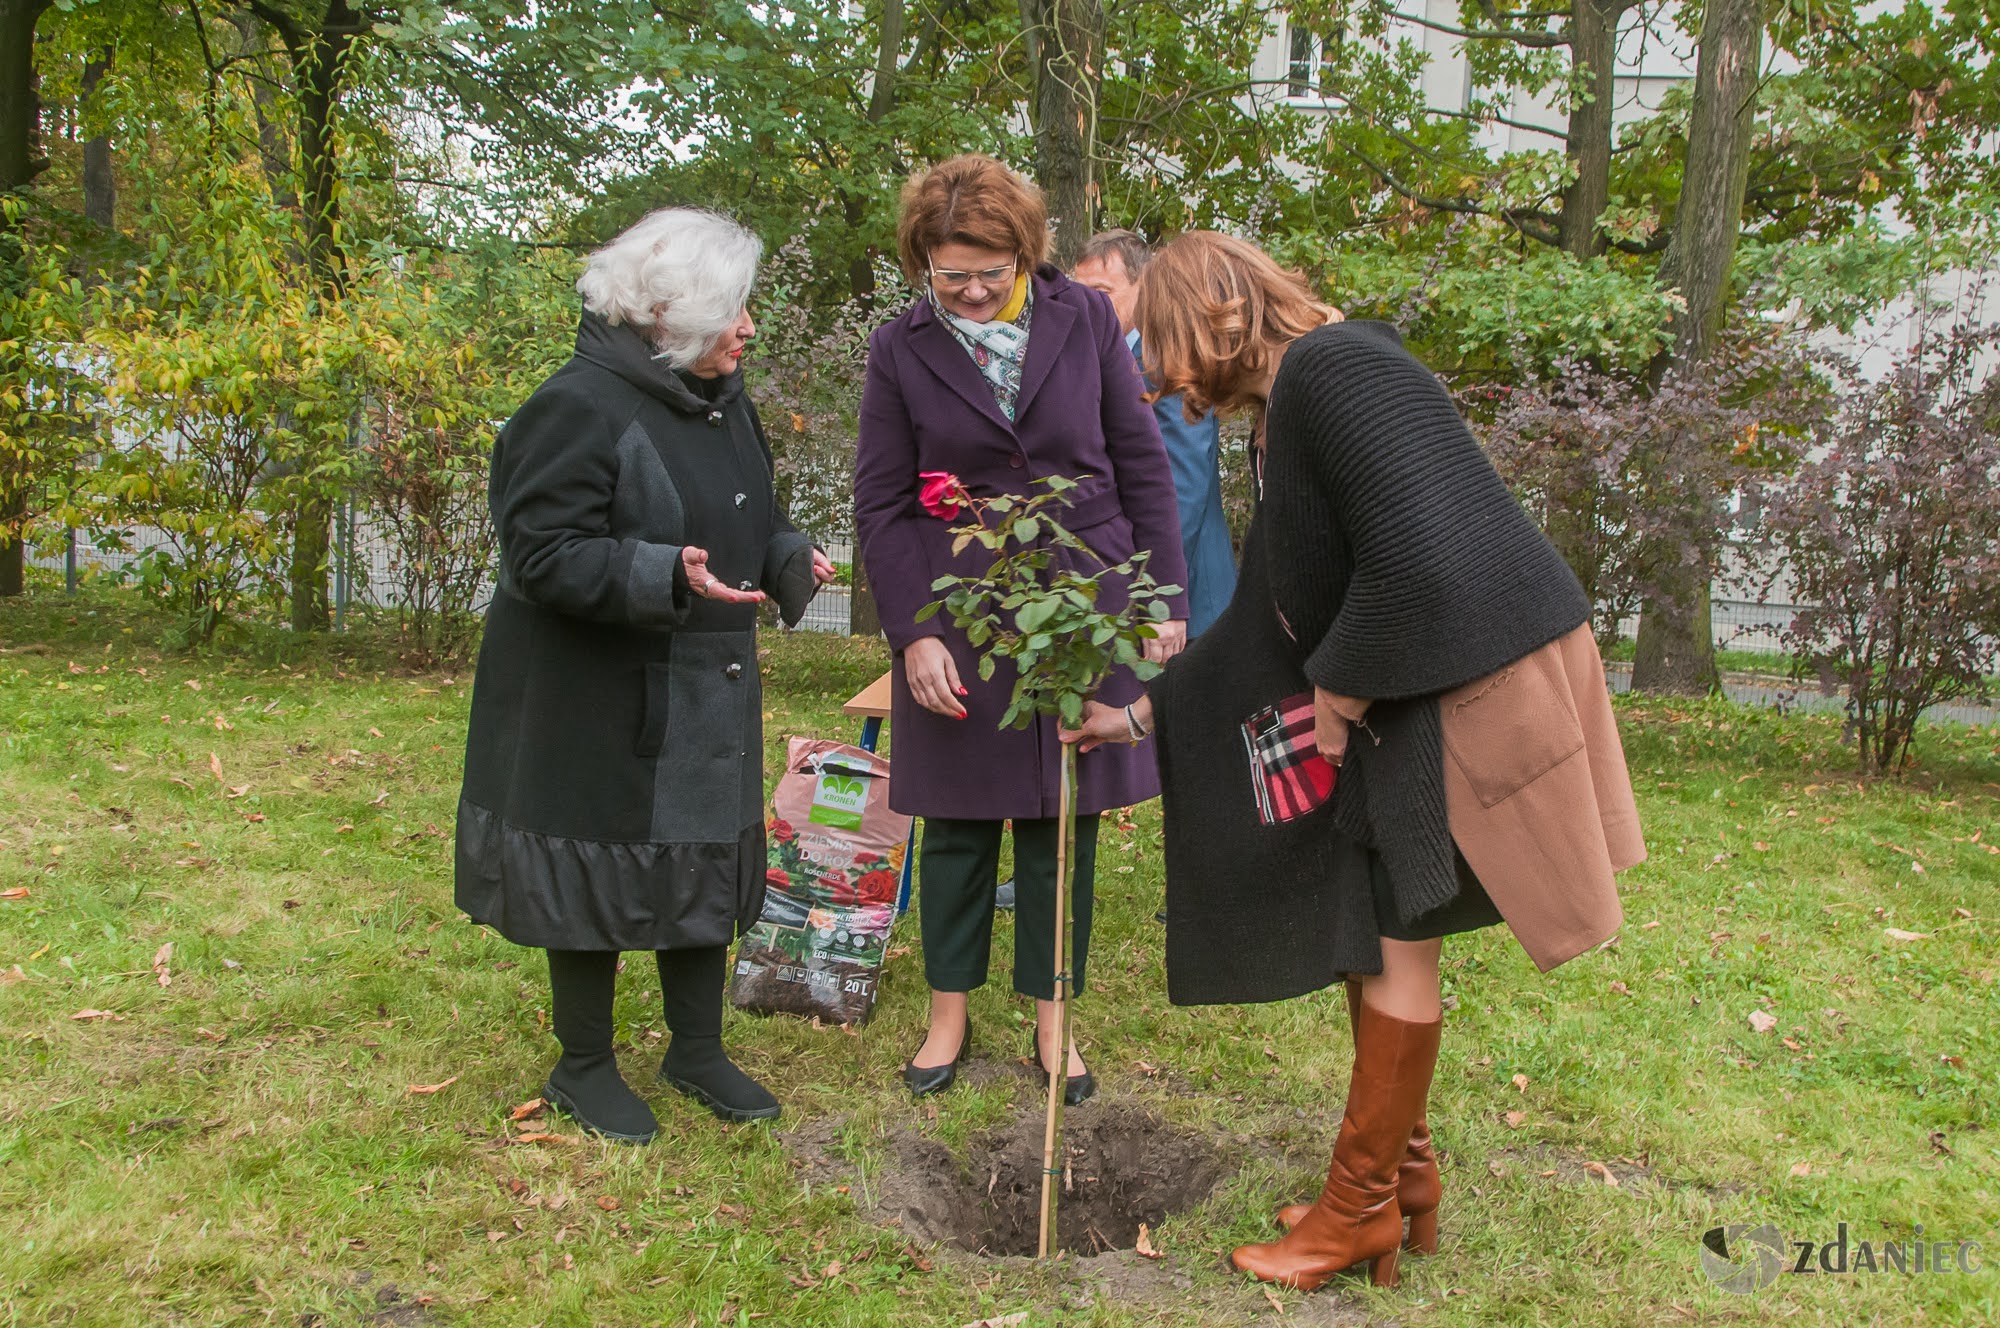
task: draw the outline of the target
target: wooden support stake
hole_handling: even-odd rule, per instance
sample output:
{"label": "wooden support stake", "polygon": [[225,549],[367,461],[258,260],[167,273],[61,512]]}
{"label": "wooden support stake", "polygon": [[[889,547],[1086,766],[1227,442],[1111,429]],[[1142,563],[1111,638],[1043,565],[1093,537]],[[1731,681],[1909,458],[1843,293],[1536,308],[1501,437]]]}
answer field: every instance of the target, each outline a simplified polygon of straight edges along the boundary
{"label": "wooden support stake", "polygon": [[1065,742],[1061,754],[1061,776],[1054,912],[1053,966],[1057,1012],[1058,1050],[1049,1074],[1048,1098],[1043,1163],[1043,1189],[1037,1258],[1047,1258],[1054,1252],[1057,1236],[1057,1214],[1060,1172],[1060,1129],[1066,1088],[1069,1042],[1068,979],[1070,920],[1070,888],[1074,853],[1074,798],[1076,746]]}

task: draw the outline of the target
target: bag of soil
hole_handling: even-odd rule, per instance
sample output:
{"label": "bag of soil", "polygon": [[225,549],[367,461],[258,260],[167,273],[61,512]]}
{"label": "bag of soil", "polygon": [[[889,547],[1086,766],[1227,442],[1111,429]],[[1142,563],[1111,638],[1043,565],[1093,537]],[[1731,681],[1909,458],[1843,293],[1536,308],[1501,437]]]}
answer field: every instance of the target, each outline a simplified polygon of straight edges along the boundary
{"label": "bag of soil", "polygon": [[731,1003],[743,1009],[817,1017],[829,1023],[858,1026],[872,1014],[911,830],[911,817],[889,810],[889,760],[877,754],[839,742],[793,737],[773,800],[767,828],[767,893],[760,920],[745,933],[738,950],[731,987]]}

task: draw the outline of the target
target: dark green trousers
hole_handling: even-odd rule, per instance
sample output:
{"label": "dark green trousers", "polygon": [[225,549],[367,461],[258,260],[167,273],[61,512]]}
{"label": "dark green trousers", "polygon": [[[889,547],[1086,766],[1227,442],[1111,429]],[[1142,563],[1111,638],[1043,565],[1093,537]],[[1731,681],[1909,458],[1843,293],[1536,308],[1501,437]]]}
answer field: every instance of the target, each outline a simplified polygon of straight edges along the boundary
{"label": "dark green trousers", "polygon": [[[921,933],[928,986],[937,991],[966,992],[985,984],[988,974],[1003,821],[928,818],[924,818],[919,876]],[[1058,818],[1014,820],[1015,946],[1013,985],[1017,993],[1041,1000],[1054,999],[1053,942]],[[1093,908],[1094,867],[1099,819],[1095,814],[1076,817],[1069,994],[1083,991]]]}

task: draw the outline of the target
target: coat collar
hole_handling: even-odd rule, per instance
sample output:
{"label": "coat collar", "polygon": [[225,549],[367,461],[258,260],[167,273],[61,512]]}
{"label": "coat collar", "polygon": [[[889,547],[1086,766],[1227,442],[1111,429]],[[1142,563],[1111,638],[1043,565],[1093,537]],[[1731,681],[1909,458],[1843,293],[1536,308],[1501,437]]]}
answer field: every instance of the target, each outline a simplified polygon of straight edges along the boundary
{"label": "coat collar", "polygon": [[743,392],[741,369],[718,379],[704,380],[671,369],[655,355],[642,337],[628,325],[613,325],[601,315],[585,310],[581,316],[575,348],[576,356],[607,370],[683,415],[705,415],[725,407]]}
{"label": "coat collar", "polygon": [[[983,379],[973,361],[926,299],[920,299],[908,315],[912,348],[938,377],[974,408],[1010,433],[1015,429],[994,398],[992,387]],[[1020,391],[1016,401],[1015,422],[1023,418],[1035,395],[1049,375],[1079,317],[1064,298],[1073,285],[1057,268],[1043,263],[1031,276],[1035,286],[1034,313]]]}

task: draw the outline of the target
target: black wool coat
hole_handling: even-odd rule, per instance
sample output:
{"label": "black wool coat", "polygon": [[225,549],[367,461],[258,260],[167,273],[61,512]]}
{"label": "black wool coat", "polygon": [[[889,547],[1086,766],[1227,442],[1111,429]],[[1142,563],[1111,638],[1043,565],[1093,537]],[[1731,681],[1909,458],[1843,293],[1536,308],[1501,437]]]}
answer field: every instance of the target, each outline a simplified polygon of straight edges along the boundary
{"label": "black wool coat", "polygon": [[764,874],[761,694],[755,642],[756,608],[694,597],[680,563],[682,546],[706,548],[715,576],[744,588],[762,588],[795,623],[812,595],[811,542],[793,528],[775,498],[770,451],[739,374],[707,381],[669,371],[634,330],[584,314],[574,357],[539,388],[505,426],[495,447],[488,500],[500,543],[500,569],[477,667],[456,838],[456,902],[468,915],[521,945],[578,950],[670,949],[726,944],[761,912]]}

